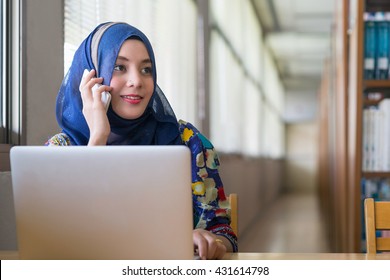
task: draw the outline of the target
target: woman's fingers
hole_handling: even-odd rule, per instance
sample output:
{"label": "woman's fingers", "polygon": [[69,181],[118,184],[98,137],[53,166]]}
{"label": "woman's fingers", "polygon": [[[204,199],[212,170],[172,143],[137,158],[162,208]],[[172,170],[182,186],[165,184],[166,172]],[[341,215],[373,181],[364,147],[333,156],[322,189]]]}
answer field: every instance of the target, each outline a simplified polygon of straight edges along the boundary
{"label": "woman's fingers", "polygon": [[218,249],[216,251],[215,255],[215,259],[222,259],[226,253],[227,249],[225,245],[224,246],[223,242],[217,242],[217,245]]}
{"label": "woman's fingers", "polygon": [[96,71],[93,70],[89,71],[85,71],[80,84],[80,89],[83,106],[82,112],[89,127],[90,137],[88,145],[105,145],[107,141],[108,136],[110,132],[110,127],[106,113],[106,108],[102,101],[102,93],[105,91],[110,91],[113,89],[111,87],[106,85],[99,86],[97,85],[103,82],[103,78],[94,78],[95,72]]}
{"label": "woman's fingers", "polygon": [[199,257],[202,259],[222,259],[226,252],[226,247],[221,240],[217,238],[217,236],[210,232],[202,229],[197,229],[193,231],[193,236],[194,246],[198,249]]}
{"label": "woman's fingers", "polygon": [[90,71],[89,71],[86,69],[85,69],[80,83],[79,88],[80,92],[81,92],[87,83],[88,82],[95,76],[95,70],[93,69]]}
{"label": "woman's fingers", "polygon": [[96,71],[92,69],[91,71],[85,70],[79,87],[84,106],[88,106],[88,104],[96,108],[105,108],[104,103],[100,102],[103,92],[108,92],[112,90],[112,87],[105,85],[100,85],[103,81],[103,77],[95,78],[94,76]]}

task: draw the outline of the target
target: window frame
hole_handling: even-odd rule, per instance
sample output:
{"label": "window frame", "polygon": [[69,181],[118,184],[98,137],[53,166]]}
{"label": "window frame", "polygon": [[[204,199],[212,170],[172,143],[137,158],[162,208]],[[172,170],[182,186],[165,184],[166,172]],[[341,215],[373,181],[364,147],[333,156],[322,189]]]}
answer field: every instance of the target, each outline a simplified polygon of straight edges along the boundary
{"label": "window frame", "polygon": [[0,144],[18,145],[23,144],[22,131],[22,84],[22,50],[23,52],[22,44],[23,40],[22,25],[22,7],[26,0],[0,0],[2,18],[1,27],[1,75],[0,114]]}

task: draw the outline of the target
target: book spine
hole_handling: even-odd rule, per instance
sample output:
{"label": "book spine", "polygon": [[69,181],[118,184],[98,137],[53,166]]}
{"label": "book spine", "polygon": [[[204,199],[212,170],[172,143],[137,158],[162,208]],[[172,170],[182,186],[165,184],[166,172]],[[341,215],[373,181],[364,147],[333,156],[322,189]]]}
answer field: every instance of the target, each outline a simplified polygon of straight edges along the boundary
{"label": "book spine", "polygon": [[385,12],[377,12],[375,16],[376,20],[375,23],[377,38],[377,45],[376,68],[376,76],[375,74],[376,79],[388,79],[389,63],[390,41],[388,22],[385,17]]}
{"label": "book spine", "polygon": [[370,134],[369,127],[369,111],[368,109],[364,109],[363,112],[363,146],[362,165],[362,170],[365,171],[369,171],[369,132]]}
{"label": "book spine", "polygon": [[376,49],[376,39],[375,16],[370,13],[364,13],[364,26],[365,30],[364,43],[364,79],[375,79]]}
{"label": "book spine", "polygon": [[377,109],[375,112],[375,118],[374,122],[375,127],[374,136],[374,159],[375,157],[374,164],[374,171],[378,171],[379,172],[383,170],[383,164],[382,160],[383,158],[382,154],[383,142],[383,133],[382,126],[383,120],[382,116],[383,114],[381,110]]}
{"label": "book spine", "polygon": [[382,136],[381,134],[382,140],[382,144],[380,154],[381,152],[382,158],[382,171],[386,172],[390,172],[390,99],[385,99],[381,101],[379,105],[379,109],[382,113],[382,121],[381,126]]}
{"label": "book spine", "polygon": [[369,114],[368,131],[369,131],[368,138],[368,146],[369,150],[368,155],[369,158],[368,171],[374,171],[375,169],[375,146],[376,140],[375,142],[376,128],[376,123],[375,125],[376,117],[376,107],[372,105],[369,109]]}

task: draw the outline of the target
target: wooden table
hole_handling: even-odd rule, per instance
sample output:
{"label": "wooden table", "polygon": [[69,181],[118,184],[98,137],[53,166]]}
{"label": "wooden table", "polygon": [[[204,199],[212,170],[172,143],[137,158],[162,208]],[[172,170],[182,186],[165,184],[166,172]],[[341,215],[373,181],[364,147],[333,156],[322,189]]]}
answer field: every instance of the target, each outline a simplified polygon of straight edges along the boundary
{"label": "wooden table", "polygon": [[[247,253],[241,252],[243,253],[227,253],[224,259],[227,260],[390,260],[390,253],[375,254],[353,253]],[[0,260],[17,260],[19,259],[17,251],[0,251]]]}
{"label": "wooden table", "polygon": [[246,253],[227,253],[224,259],[231,260],[390,260],[390,253],[375,254],[355,253]]}

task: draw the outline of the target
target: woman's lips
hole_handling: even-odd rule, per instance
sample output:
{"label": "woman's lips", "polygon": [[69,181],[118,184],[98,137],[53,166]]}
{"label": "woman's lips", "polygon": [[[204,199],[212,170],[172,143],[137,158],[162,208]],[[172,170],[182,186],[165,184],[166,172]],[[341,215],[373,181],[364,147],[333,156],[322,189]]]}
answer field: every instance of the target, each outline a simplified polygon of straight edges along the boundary
{"label": "woman's lips", "polygon": [[137,104],[141,102],[142,101],[142,97],[138,95],[133,94],[129,95],[124,95],[120,97],[126,102],[132,104]]}

